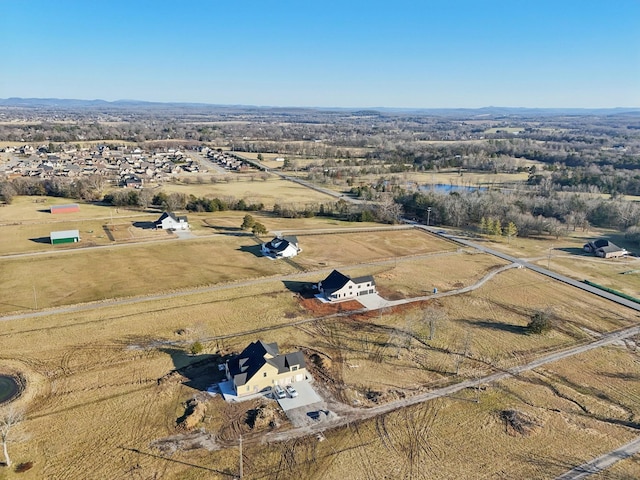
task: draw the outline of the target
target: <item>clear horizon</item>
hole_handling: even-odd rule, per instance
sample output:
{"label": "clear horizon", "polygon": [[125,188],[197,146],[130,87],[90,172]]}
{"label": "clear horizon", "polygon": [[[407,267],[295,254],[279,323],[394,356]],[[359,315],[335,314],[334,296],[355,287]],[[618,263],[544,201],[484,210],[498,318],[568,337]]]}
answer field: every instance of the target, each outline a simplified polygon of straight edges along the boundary
{"label": "clear horizon", "polygon": [[0,31],[0,43],[10,46],[3,57],[4,75],[0,76],[0,98],[102,99],[108,101],[127,99],[151,102],[283,107],[420,109],[504,107],[517,108],[636,108],[640,101],[640,2],[633,0],[611,2],[566,0],[559,2],[544,0],[529,4],[499,0],[483,2],[457,0],[445,3],[432,1],[362,2],[303,4],[283,0],[276,5],[247,1],[240,5],[198,1],[183,2],[149,1],[94,3],[79,0],[3,2],[5,23]]}

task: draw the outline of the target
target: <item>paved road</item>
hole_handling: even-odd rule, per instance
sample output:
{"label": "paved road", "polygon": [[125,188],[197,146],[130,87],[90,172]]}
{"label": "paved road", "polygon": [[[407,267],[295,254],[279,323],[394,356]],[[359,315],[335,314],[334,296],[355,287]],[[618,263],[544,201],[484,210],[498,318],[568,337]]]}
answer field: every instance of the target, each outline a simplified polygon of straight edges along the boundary
{"label": "paved road", "polygon": [[[637,311],[640,311],[640,304],[589,285],[531,263],[519,258],[488,248],[484,246],[457,236],[448,234],[438,234],[441,236],[461,244],[495,256],[511,262],[519,264],[531,270],[551,278],[609,300]],[[416,227],[435,233],[436,229],[421,225]]]}
{"label": "paved road", "polygon": [[619,448],[601,456],[587,463],[580,465],[560,476],[555,480],[577,480],[585,478],[591,475],[596,474],[606,469],[619,461],[623,460],[632,456],[640,451],[640,436],[634,440]]}
{"label": "paved road", "polygon": [[221,166],[207,157],[203,155],[198,152],[192,151],[191,150],[187,152],[187,155],[195,158],[198,162],[209,170],[213,170],[213,173],[224,175],[229,174],[229,171],[225,169]]}

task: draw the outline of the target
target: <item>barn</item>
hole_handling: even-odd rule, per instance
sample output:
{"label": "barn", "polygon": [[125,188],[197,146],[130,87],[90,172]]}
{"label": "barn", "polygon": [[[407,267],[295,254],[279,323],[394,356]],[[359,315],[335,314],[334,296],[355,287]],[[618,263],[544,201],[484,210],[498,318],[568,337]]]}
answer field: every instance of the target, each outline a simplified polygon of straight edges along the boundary
{"label": "barn", "polygon": [[80,237],[79,230],[68,230],[66,231],[61,231],[51,232],[50,235],[51,244],[75,243],[80,241]]}
{"label": "barn", "polygon": [[78,204],[67,204],[63,205],[52,205],[50,208],[50,213],[53,214],[69,213],[78,212],[80,211],[79,206]]}

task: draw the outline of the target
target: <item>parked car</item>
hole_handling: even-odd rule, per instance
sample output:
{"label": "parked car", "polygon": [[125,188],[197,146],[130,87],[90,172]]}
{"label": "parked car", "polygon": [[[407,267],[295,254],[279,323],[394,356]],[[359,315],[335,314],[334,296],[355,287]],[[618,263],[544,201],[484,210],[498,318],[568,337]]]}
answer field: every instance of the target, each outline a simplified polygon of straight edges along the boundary
{"label": "parked car", "polygon": [[285,387],[288,394],[293,398],[298,396],[298,393],[294,387],[290,385],[288,385]]}
{"label": "parked car", "polygon": [[281,399],[286,398],[286,393],[284,389],[279,385],[275,385],[273,388],[273,392],[276,398]]}

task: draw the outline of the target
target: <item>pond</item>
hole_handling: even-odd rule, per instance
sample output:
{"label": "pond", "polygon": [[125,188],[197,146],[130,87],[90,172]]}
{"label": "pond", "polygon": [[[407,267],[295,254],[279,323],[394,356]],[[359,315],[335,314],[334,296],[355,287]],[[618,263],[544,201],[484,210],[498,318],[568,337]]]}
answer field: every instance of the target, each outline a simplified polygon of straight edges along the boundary
{"label": "pond", "polygon": [[424,185],[420,186],[420,190],[425,191],[433,190],[437,192],[444,193],[458,192],[471,191],[486,191],[488,187],[482,187],[466,185],[439,184],[434,184],[432,185]]}
{"label": "pond", "polygon": [[10,376],[0,375],[0,404],[4,402],[8,401],[18,395],[20,389],[18,384],[14,378]]}

